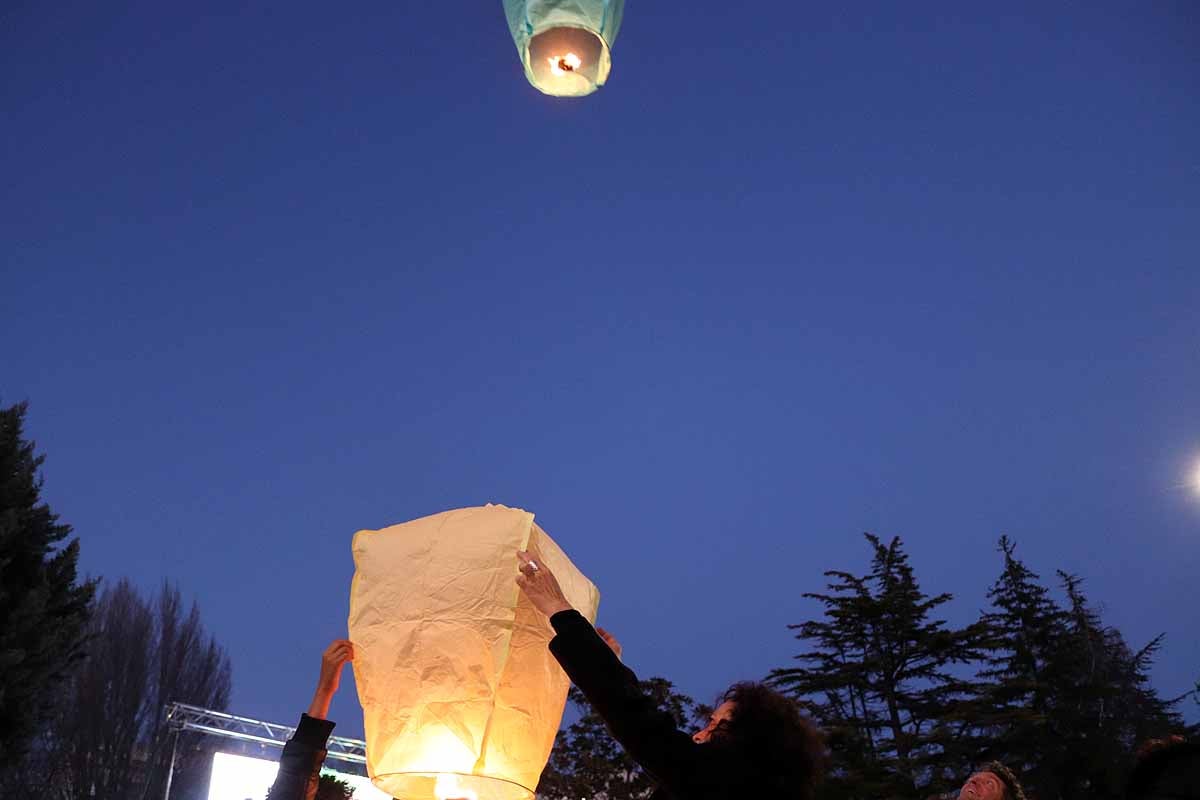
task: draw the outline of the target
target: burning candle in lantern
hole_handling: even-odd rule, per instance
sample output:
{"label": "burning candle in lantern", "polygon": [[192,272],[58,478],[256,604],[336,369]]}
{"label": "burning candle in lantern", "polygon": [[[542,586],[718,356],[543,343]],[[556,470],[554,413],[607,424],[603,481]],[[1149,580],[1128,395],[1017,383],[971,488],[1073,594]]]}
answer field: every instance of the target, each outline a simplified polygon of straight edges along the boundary
{"label": "burning candle in lantern", "polygon": [[582,61],[574,52],[569,52],[561,56],[552,56],[547,59],[551,67],[552,73],[556,76],[562,76],[567,73],[577,71],[582,65]]}
{"label": "burning candle in lantern", "polygon": [[435,800],[478,800],[478,794],[474,791],[460,786],[457,776],[450,774],[441,774],[436,777],[434,793]]}
{"label": "burning candle in lantern", "polygon": [[530,83],[544,93],[555,96],[583,96],[595,91],[606,82],[611,68],[611,48],[619,29],[623,13],[624,0],[504,0],[504,6],[511,31]]}

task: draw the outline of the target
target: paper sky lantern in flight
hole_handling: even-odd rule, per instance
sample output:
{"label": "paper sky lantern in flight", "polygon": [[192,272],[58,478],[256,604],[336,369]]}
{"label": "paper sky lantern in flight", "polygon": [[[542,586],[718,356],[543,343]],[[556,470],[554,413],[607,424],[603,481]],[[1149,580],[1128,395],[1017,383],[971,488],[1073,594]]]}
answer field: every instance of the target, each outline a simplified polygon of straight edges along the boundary
{"label": "paper sky lantern in flight", "polygon": [[533,608],[516,584],[518,549],[535,550],[559,581],[571,605],[593,621],[600,601],[598,591],[525,511],[498,505],[450,511],[376,531],[362,530],[352,540],[356,570],[351,589],[349,631],[355,646],[354,674],[364,715],[368,772],[377,787],[401,800],[530,800],[548,758],[564,709],[569,681],[547,648],[554,633],[547,619]]}
{"label": "paper sky lantern in flight", "polygon": [[508,22],[528,79],[533,86],[548,95],[567,97],[585,96],[595,91],[606,82],[611,68],[611,48],[619,31],[625,0],[503,0]]}

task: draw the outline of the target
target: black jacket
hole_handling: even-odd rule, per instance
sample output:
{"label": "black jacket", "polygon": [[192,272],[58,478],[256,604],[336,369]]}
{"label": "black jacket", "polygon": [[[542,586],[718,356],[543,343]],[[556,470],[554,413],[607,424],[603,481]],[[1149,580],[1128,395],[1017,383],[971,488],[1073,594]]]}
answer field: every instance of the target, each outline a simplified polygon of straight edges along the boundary
{"label": "black jacket", "polygon": [[678,729],[672,717],[658,708],[653,700],[641,691],[636,675],[621,662],[582,615],[573,610],[556,613],[551,619],[556,635],[549,647],[572,681],[584,694],[622,747],[659,785],[654,797],[675,800],[718,800],[765,797],[770,794],[761,777],[747,760],[730,748],[711,744],[697,745],[688,734]]}
{"label": "black jacket", "polygon": [[1200,742],[1180,742],[1167,745],[1143,757],[1134,769],[1126,789],[1126,797],[1130,800],[1193,800],[1200,797]]}
{"label": "black jacket", "polygon": [[313,800],[318,787],[320,769],[326,756],[326,744],[336,723],[315,718],[303,713],[299,725],[283,749],[278,773],[269,795],[270,800]]}

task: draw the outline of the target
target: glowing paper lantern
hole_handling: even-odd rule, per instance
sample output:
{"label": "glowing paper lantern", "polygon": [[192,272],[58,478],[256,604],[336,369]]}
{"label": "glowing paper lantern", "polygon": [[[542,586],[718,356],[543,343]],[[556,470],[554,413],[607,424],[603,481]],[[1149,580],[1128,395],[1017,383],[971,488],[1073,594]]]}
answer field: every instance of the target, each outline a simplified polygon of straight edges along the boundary
{"label": "glowing paper lantern", "polygon": [[621,22],[625,0],[504,0],[506,16],[528,79],[533,86],[546,94],[565,97],[589,95],[606,82],[611,68],[611,48],[616,38]]}
{"label": "glowing paper lantern", "polygon": [[597,590],[537,524],[532,513],[497,505],[450,511],[376,531],[360,531],[352,541],[356,570],[351,590],[349,629],[355,648],[354,673],[364,715],[368,771],[376,786],[401,800],[529,800],[546,763],[563,714],[569,681],[546,647],[554,633],[547,619],[531,606],[515,582],[518,549],[534,549],[558,579],[571,605],[593,621],[600,597]]}

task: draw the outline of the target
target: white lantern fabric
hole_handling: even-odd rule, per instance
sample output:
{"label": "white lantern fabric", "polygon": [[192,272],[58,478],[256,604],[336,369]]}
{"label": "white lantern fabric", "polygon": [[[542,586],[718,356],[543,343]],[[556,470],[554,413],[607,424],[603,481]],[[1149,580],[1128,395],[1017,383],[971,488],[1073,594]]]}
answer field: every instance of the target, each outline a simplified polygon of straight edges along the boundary
{"label": "white lantern fabric", "polygon": [[497,504],[445,512],[380,530],[358,532],[352,541],[356,570],[351,589],[349,631],[355,647],[354,673],[364,716],[368,771],[376,786],[400,800],[529,800],[546,763],[563,713],[569,681],[547,648],[553,632],[548,620],[531,606],[517,585],[517,550],[533,550],[558,579],[569,602],[592,622],[595,618],[600,593],[526,511]]}
{"label": "white lantern fabric", "polygon": [[551,96],[573,97],[591,94],[606,82],[611,68],[611,50],[621,26],[625,0],[503,0],[506,17],[528,79],[534,87]]}

